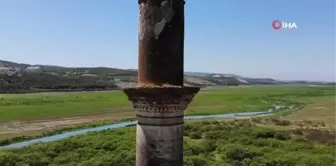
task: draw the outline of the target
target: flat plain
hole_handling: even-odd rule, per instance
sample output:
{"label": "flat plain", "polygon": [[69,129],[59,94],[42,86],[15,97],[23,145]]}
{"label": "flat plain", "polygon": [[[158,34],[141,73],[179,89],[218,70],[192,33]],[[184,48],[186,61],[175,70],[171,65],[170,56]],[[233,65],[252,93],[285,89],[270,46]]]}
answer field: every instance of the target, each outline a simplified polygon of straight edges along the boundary
{"label": "flat plain", "polygon": [[[15,121],[43,120],[83,116],[92,116],[110,114],[128,114],[132,113],[131,105],[122,91],[114,91],[110,92],[84,92],[62,93],[48,93],[0,95],[0,122]],[[248,87],[225,87],[206,90],[199,92],[194,99],[185,113],[191,115],[201,114],[205,115],[210,114],[215,114],[239,112],[260,111],[266,111],[274,104],[281,104],[285,105],[298,104],[305,104],[310,103],[317,98],[324,97],[322,100],[335,96],[335,88],[331,86],[322,87],[276,86],[250,86]]]}
{"label": "flat plain", "polygon": [[[80,92],[62,93],[58,92],[46,93],[18,94],[0,94],[0,139],[14,137],[22,135],[34,135],[42,131],[59,129],[70,126],[104,121],[113,122],[128,119],[134,119],[134,113],[126,96],[122,91],[105,91],[103,92]],[[238,87],[224,87],[208,88],[199,92],[194,99],[186,111],[185,115],[202,115],[245,112],[266,111],[276,104],[286,106],[283,110],[291,107],[300,109],[283,118],[293,120],[321,120],[333,125],[335,125],[334,117],[335,113],[335,87],[331,86],[317,86],[313,87],[307,86],[240,86]]]}
{"label": "flat plain", "polygon": [[[285,165],[292,166],[297,165],[326,166],[335,165],[335,87],[331,86],[245,86],[240,87],[229,87],[211,88],[199,92],[186,111],[186,115],[201,115],[243,112],[266,111],[275,105],[281,105],[285,107],[277,111],[271,117],[251,117],[228,119],[214,119],[187,121],[185,126],[184,149],[184,161],[186,166],[214,166],[239,165],[243,166],[266,165]],[[1,142],[6,144],[12,142],[29,139],[29,137],[16,137],[24,135],[37,135],[47,129],[59,133],[63,127],[76,126],[71,129],[83,128],[82,123],[91,125],[102,122],[113,123],[111,122],[135,117],[129,102],[124,94],[118,90],[113,92],[45,93],[5,95],[1,95],[0,106],[0,119],[2,124],[0,140],[15,137],[19,138]],[[135,127],[127,127],[127,128],[95,132],[49,143],[35,144],[24,148],[13,150],[0,150],[0,164],[11,165],[64,165],[99,166],[103,165],[116,166],[126,166],[135,164]],[[291,108],[291,112],[282,112]],[[57,131],[51,129],[61,129]]]}

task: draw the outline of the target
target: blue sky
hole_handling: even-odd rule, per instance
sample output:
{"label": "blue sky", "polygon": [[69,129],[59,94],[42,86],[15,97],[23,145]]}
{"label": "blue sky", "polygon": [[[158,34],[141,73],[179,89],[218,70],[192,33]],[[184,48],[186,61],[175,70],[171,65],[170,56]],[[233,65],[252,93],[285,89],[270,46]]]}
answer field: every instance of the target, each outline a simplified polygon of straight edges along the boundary
{"label": "blue sky", "polygon": [[[291,80],[295,79],[331,81],[335,79],[335,0],[256,0],[252,1],[246,0],[186,0],[185,71],[232,73],[252,77],[269,77],[277,79]],[[137,68],[138,30],[138,5],[137,0],[0,0],[0,59],[33,64],[42,64],[72,66],[103,66],[128,69],[129,68]],[[296,23],[298,29],[284,29],[276,31],[271,28],[272,21],[277,19]]]}

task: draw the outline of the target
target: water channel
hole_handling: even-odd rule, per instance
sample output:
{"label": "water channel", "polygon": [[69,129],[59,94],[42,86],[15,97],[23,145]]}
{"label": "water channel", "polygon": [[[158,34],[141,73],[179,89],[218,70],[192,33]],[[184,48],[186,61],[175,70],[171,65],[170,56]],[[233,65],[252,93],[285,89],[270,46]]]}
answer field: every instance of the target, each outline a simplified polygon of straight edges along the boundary
{"label": "water channel", "polygon": [[[1,149],[22,148],[36,143],[42,143],[60,140],[68,138],[72,136],[81,135],[89,132],[106,130],[109,129],[113,129],[125,127],[136,124],[136,121],[131,121],[127,122],[123,122],[115,124],[108,125],[90,128],[66,132],[59,134],[44,137],[25,141],[14,143],[8,145],[2,146],[0,146],[0,150]],[[277,110],[286,106],[276,105],[274,105],[272,108],[267,111],[252,112],[232,113],[223,114],[207,115],[199,115],[185,116],[185,118],[183,119],[190,120],[198,119],[215,118],[230,118],[247,116],[251,117],[252,116],[265,116],[274,114],[274,110]]]}

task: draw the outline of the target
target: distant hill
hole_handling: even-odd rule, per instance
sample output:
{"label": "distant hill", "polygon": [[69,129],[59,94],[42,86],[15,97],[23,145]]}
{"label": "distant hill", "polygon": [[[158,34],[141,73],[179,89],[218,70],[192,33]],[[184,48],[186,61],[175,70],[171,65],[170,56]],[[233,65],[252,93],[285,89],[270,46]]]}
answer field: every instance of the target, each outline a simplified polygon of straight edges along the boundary
{"label": "distant hill", "polygon": [[[123,87],[137,84],[137,70],[131,69],[128,70],[122,69],[103,67],[95,67],[91,68],[87,67],[68,67],[45,65],[34,65],[0,60],[0,92],[8,91],[13,92],[17,91],[38,90],[70,91],[77,90],[96,90],[117,89]],[[184,80],[185,86],[197,86],[201,87],[212,86],[227,86],[250,85],[259,85],[290,84],[323,84],[318,82],[296,81],[291,82],[289,81],[280,81],[270,78],[248,78],[232,74],[215,73],[193,72],[185,72],[185,78]]]}
{"label": "distant hill", "polygon": [[2,63],[3,65],[7,66],[5,65],[12,67],[26,68],[27,67],[32,66],[32,65],[21,63],[17,63],[8,61],[0,60],[0,68]]}

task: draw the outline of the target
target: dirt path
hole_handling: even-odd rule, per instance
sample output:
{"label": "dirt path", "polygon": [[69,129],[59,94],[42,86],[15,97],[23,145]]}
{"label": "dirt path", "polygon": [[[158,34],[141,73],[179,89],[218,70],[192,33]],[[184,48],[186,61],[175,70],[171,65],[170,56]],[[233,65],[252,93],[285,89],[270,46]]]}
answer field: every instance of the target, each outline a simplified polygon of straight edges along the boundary
{"label": "dirt path", "polygon": [[[73,125],[84,124],[95,122],[112,121],[116,121],[124,119],[133,118],[136,116],[130,107],[122,107],[118,108],[112,107],[114,108],[106,108],[99,111],[96,111],[100,114],[95,113],[82,115],[79,115],[75,117],[61,118],[51,118],[43,120],[38,120],[16,121],[10,121],[0,122],[0,135],[8,134],[12,134],[26,132],[35,132],[55,129],[69,126]],[[199,107],[224,107],[224,105],[212,105],[206,106],[196,106]]]}
{"label": "dirt path", "polygon": [[[88,116],[81,116],[68,118],[52,119],[45,120],[23,121],[15,121],[3,122],[0,126],[0,135],[25,135],[25,133],[33,133],[40,132],[48,130],[52,130],[69,126],[81,124],[86,124],[94,122],[115,121],[121,120],[123,119],[134,118],[135,116],[133,112],[127,112],[129,113],[121,112],[120,113],[106,114],[102,115]],[[248,117],[240,117],[243,118],[250,118]]]}
{"label": "dirt path", "polygon": [[82,124],[96,122],[101,121],[99,122],[106,121],[113,121],[125,119],[134,117],[134,113],[132,112],[127,113],[123,112],[119,114],[117,113],[101,115],[91,116],[83,116],[67,118],[55,119],[44,120],[28,121],[27,122],[21,121],[15,121],[5,122],[1,124],[0,129],[0,134],[8,134],[37,131],[41,131],[59,128],[78,124]]}
{"label": "dirt path", "polygon": [[[107,108],[99,111],[100,114],[80,115],[75,117],[63,118],[52,118],[44,120],[17,121],[8,121],[0,123],[0,135],[7,137],[7,136],[28,135],[37,133],[42,132],[48,130],[52,130],[67,127],[74,125],[82,124],[86,124],[94,122],[112,121],[116,121],[124,119],[135,118],[134,112],[132,111],[130,107],[121,107],[117,109],[115,108]],[[200,107],[204,108],[209,107],[225,107],[225,105],[200,105],[194,107]],[[249,116],[239,117],[240,118],[249,118]],[[112,113],[111,109],[113,109]]]}

